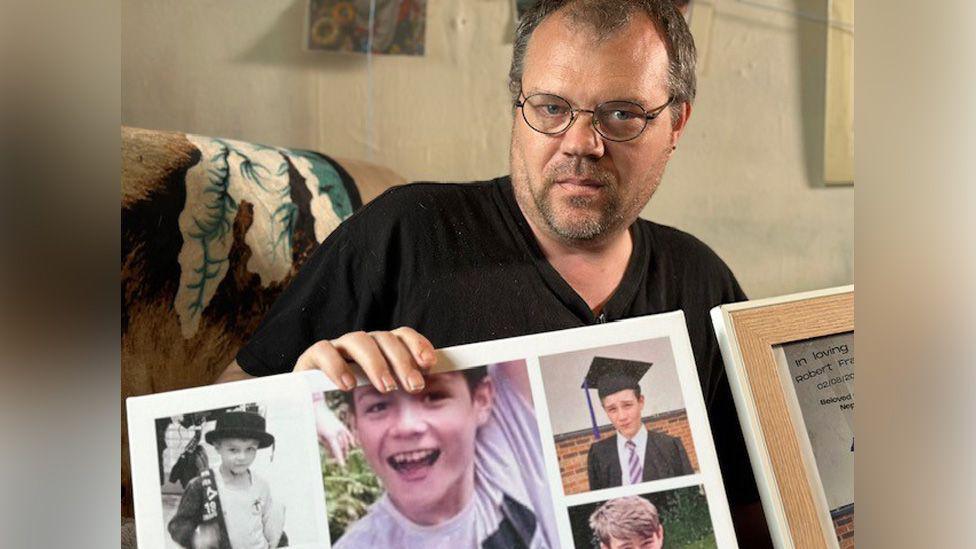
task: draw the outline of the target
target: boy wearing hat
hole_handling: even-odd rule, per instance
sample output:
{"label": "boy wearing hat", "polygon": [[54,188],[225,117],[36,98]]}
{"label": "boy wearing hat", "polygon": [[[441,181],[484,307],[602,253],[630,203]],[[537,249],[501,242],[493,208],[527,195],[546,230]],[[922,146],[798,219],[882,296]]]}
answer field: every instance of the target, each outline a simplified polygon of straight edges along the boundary
{"label": "boy wearing hat", "polygon": [[594,443],[589,449],[587,466],[590,491],[594,490],[633,484],[694,473],[681,440],[646,428],[642,419],[645,398],[638,383],[651,367],[652,363],[595,356],[583,384],[594,425],[594,437],[599,438],[588,389],[596,388],[601,403],[616,431],[616,435]]}
{"label": "boy wearing hat", "polygon": [[205,470],[188,484],[175,515],[169,522],[168,529],[173,539],[183,547],[194,549],[265,549],[278,546],[283,534],[284,508],[273,503],[269,483],[249,470],[258,450],[272,446],[275,438],[266,431],[264,418],[259,413],[244,411],[228,411],[218,417],[215,429],[206,434],[205,439],[219,454],[221,463],[216,472],[211,469]]}

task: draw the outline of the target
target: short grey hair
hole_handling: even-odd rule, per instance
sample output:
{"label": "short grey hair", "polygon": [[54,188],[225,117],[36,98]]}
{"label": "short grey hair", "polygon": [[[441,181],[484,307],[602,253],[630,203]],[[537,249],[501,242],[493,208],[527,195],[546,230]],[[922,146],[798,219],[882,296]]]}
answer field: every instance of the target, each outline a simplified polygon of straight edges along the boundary
{"label": "short grey hair", "polygon": [[589,525],[593,533],[594,545],[603,544],[609,546],[612,538],[623,540],[637,537],[644,540],[660,533],[661,525],[657,508],[649,501],[639,496],[628,496],[610,500],[604,503],[592,513],[589,519]]}
{"label": "short grey hair", "polygon": [[534,30],[549,16],[555,12],[565,10],[565,15],[575,22],[585,24],[601,39],[610,36],[629,22],[635,12],[642,11],[653,21],[664,40],[669,57],[668,92],[672,99],[672,121],[678,121],[684,103],[693,103],[696,92],[696,50],[693,38],[685,20],[677,8],[674,0],[541,0],[525,12],[517,28],[514,43],[513,56],[509,74],[509,88],[515,102],[522,92],[521,84],[527,47]]}

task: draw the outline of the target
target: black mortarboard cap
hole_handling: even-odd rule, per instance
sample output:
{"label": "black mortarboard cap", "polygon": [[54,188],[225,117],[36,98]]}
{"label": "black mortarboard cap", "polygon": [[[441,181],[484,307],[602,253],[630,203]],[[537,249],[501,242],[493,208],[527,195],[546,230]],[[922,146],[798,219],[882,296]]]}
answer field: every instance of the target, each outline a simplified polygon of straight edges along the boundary
{"label": "black mortarboard cap", "polygon": [[598,396],[602,399],[609,395],[625,389],[637,389],[640,379],[645,375],[653,363],[640,361],[602,357],[594,357],[584,380],[584,387],[598,390]]}
{"label": "black mortarboard cap", "polygon": [[651,367],[653,363],[632,360],[603,357],[594,357],[582,384],[586,397],[592,423],[594,438],[599,439],[599,429],[596,423],[595,414],[588,389],[596,389],[601,400],[607,396],[626,389],[639,390],[639,381]]}

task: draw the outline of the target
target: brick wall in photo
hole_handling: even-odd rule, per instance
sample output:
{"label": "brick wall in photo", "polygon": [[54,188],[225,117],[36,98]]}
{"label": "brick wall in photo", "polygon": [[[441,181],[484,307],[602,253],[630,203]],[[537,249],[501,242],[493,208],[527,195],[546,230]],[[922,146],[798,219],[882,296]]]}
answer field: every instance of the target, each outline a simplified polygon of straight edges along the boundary
{"label": "brick wall in photo", "polygon": [[854,506],[850,505],[832,513],[834,528],[838,538],[839,544],[841,549],[855,549],[854,534]]}
{"label": "brick wall in photo", "polygon": [[[587,453],[594,440],[591,428],[555,436],[556,451],[565,493],[567,495],[589,491],[587,475]],[[685,409],[681,409],[643,418],[645,425],[649,428],[681,439],[694,470],[699,470],[696,454]],[[615,433],[612,425],[605,425],[600,427],[601,439],[606,436],[611,436]]]}

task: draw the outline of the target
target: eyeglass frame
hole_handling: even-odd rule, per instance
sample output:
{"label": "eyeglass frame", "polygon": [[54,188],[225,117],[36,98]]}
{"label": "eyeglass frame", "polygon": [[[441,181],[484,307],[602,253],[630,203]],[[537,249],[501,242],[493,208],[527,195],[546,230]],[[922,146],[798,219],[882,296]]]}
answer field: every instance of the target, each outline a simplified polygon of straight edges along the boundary
{"label": "eyeglass frame", "polygon": [[[634,140],[642,135],[649,122],[655,119],[668,107],[674,102],[674,95],[670,96],[666,103],[649,111],[637,102],[622,100],[612,100],[599,103],[592,109],[575,108],[568,100],[555,94],[540,92],[526,96],[521,90],[518,94],[525,99],[514,101],[514,107],[522,110],[523,119],[529,128],[541,134],[553,136],[565,133],[572,127],[580,112],[585,112],[591,114],[591,127],[603,138],[613,142],[626,142]],[[595,112],[608,103],[627,103],[639,107],[644,113],[644,124],[639,132],[631,138],[620,140],[608,137],[599,128]],[[537,129],[529,122],[525,114],[524,105],[530,98],[542,95],[555,97],[565,102],[570,108],[570,119],[565,128],[555,132],[545,132]]]}

